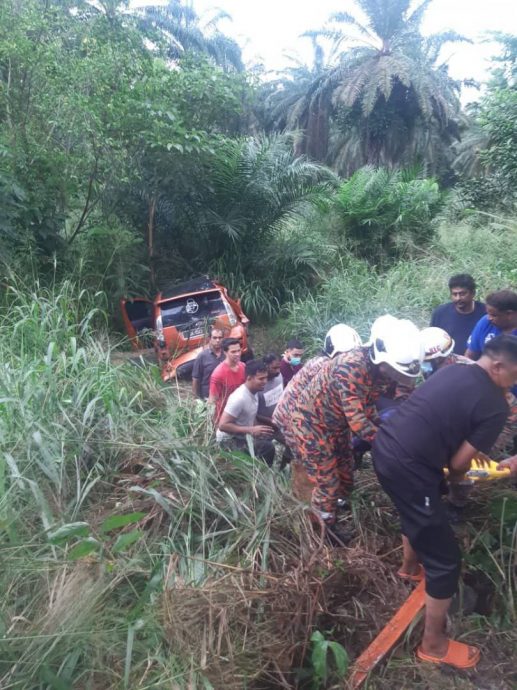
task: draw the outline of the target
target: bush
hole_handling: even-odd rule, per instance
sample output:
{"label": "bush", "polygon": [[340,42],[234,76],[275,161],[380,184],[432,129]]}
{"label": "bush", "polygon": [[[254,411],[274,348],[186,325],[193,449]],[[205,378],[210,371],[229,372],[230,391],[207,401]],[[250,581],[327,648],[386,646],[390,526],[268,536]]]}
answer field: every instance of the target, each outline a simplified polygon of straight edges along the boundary
{"label": "bush", "polygon": [[400,171],[393,171],[381,168],[365,167],[355,173],[340,189],[337,196],[336,204],[343,220],[345,238],[350,248],[358,257],[366,259],[375,264],[384,265],[403,255],[408,246],[429,244],[433,236],[431,221],[441,207],[442,197],[437,182],[432,178],[422,179],[417,177],[414,170]]}
{"label": "bush", "polygon": [[320,346],[327,329],[337,322],[344,322],[354,326],[363,337],[368,337],[370,325],[377,316],[387,312],[414,320],[420,326],[427,325],[433,308],[440,303],[448,300],[447,280],[454,273],[467,272],[473,274],[478,284],[478,290],[481,297],[490,291],[517,284],[517,244],[515,240],[516,222],[485,216],[485,227],[477,227],[467,224],[441,227],[433,244],[412,261],[401,260],[385,271],[372,268],[367,261],[349,257],[342,260],[341,266],[332,273],[320,291],[302,300],[293,301],[286,310],[280,330],[285,334],[297,333],[314,351]]}

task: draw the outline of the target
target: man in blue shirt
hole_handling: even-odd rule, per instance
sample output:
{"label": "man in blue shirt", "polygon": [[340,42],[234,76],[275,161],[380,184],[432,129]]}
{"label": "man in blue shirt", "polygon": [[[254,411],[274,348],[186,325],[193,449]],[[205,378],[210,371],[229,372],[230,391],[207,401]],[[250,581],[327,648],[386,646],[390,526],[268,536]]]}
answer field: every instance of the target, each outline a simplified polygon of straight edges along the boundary
{"label": "man in blue shirt", "polygon": [[[480,357],[486,343],[495,337],[502,334],[517,335],[517,293],[508,289],[490,293],[486,298],[487,314],[481,318],[474,328],[467,342],[467,348],[465,355],[469,358],[477,361]],[[517,385],[510,390],[517,397]]]}
{"label": "man in blue shirt", "polygon": [[486,312],[485,305],[481,302],[475,300],[476,286],[474,279],[469,274],[458,274],[451,277],[448,284],[451,298],[451,302],[439,306],[433,311],[430,326],[444,329],[455,342],[453,353],[461,355],[465,353],[468,337],[479,320]]}

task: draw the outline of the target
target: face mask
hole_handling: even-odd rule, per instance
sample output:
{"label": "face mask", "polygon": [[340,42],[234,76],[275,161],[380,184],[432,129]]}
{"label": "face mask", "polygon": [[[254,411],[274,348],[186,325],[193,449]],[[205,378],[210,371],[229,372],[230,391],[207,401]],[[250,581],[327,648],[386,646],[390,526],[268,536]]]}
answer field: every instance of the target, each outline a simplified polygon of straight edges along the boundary
{"label": "face mask", "polygon": [[291,357],[290,362],[291,365],[294,366],[298,366],[301,362],[301,358],[299,357]]}
{"label": "face mask", "polygon": [[421,363],[421,370],[425,378],[429,377],[433,372],[433,367],[431,362],[429,361],[425,361]]}

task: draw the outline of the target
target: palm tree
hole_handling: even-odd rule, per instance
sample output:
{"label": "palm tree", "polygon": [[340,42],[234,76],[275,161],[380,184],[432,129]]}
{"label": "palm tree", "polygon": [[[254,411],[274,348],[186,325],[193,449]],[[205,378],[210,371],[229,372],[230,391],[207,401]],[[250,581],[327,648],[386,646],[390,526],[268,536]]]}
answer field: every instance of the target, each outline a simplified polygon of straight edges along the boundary
{"label": "palm tree", "polygon": [[[441,155],[435,150],[444,142],[448,144],[458,137],[456,118],[459,112],[459,84],[449,77],[447,66],[438,62],[441,49],[445,43],[465,39],[452,31],[425,38],[420,33],[421,22],[431,0],[424,0],[411,12],[409,0],[357,0],[355,14],[341,12],[332,16],[327,27],[318,34],[334,41],[334,49],[339,56],[337,63],[315,77],[306,93],[306,101],[299,100],[289,111],[286,121],[305,128],[308,152],[312,150],[312,130],[306,125],[308,108],[319,109],[318,115],[328,123],[327,130],[331,144],[322,137],[323,127],[318,128],[318,150],[327,153],[317,159],[337,165],[341,172],[349,173],[364,164],[383,165],[407,164],[418,158],[435,172]],[[295,109],[302,101],[306,107]]]}
{"label": "palm tree", "polygon": [[219,10],[214,13],[200,17],[191,5],[183,0],[169,0],[167,5],[147,6],[138,11],[142,27],[157,33],[166,44],[168,57],[175,61],[188,51],[201,53],[209,56],[218,65],[226,71],[236,70],[240,72],[244,69],[240,47],[234,40],[222,33],[218,27],[219,22],[224,19],[231,19],[230,15]]}
{"label": "palm tree", "polygon": [[306,155],[315,161],[324,161],[327,153],[330,121],[331,99],[331,92],[328,88],[326,77],[330,69],[325,63],[325,55],[316,35],[309,31],[303,36],[311,39],[313,52],[313,63],[310,67],[294,57],[290,58],[294,65],[285,70],[279,79],[265,84],[263,88],[263,95],[265,113],[264,122],[266,131],[296,131],[295,141],[295,152],[297,156]]}

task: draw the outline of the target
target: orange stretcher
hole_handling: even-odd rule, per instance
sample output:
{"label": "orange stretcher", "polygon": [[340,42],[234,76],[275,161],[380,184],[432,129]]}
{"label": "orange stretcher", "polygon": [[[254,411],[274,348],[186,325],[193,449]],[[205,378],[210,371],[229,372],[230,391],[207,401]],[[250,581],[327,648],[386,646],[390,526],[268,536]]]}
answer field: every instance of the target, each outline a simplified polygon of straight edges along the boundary
{"label": "orange stretcher", "polygon": [[352,688],[359,688],[373,668],[377,665],[402,635],[425,604],[425,581],[423,580],[417,586],[388,623],[356,661],[353,666],[350,684]]}

